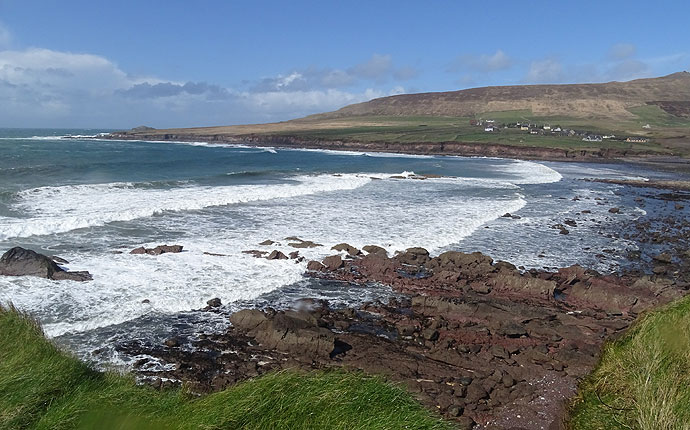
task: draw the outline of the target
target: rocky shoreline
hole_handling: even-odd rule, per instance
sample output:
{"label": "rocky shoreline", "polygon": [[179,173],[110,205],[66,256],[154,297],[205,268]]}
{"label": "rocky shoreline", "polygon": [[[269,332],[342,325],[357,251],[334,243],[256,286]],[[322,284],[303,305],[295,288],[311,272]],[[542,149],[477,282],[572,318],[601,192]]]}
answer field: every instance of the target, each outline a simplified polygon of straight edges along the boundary
{"label": "rocky shoreline", "polygon": [[673,170],[690,171],[690,160],[677,157],[660,157],[652,149],[647,153],[622,149],[602,148],[595,150],[576,150],[542,147],[505,145],[496,143],[464,142],[366,142],[343,140],[331,140],[315,138],[307,138],[291,135],[261,135],[249,134],[243,135],[179,133],[160,133],[123,131],[100,137],[118,140],[141,140],[183,142],[201,142],[223,144],[240,144],[261,147],[278,147],[294,149],[316,149],[342,151],[354,151],[396,153],[416,155],[440,155],[507,158],[529,160],[588,162],[625,162],[645,164],[652,163],[658,168],[668,167]]}
{"label": "rocky shoreline", "polygon": [[[594,368],[603,343],[623,333],[640,313],[686,295],[690,282],[690,256],[681,250],[687,245],[687,225],[675,225],[678,240],[674,252],[655,256],[647,273],[604,274],[574,266],[553,271],[535,270],[524,271],[480,253],[446,252],[435,257],[419,247],[391,256],[375,245],[358,249],[341,243],[339,253],[310,263],[305,276],[356,285],[386,284],[399,294],[386,303],[366,303],[356,308],[333,308],[325,301],[302,299],[289,310],[247,309],[230,315],[231,327],[224,333],[201,336],[187,349],[177,337],[155,346],[132,342],[117,346],[121,353],[143,357],[133,365],[141,379],[159,388],[183,382],[199,393],[220,390],[242,380],[280,369],[318,369],[343,368],[383,375],[407,387],[424,405],[457,422],[460,428],[508,429],[513,428],[561,429],[568,401],[576,393],[578,382]],[[660,240],[652,229],[640,225],[638,242]],[[222,313],[219,300],[212,300],[204,311]],[[167,370],[159,370],[162,362]]]}

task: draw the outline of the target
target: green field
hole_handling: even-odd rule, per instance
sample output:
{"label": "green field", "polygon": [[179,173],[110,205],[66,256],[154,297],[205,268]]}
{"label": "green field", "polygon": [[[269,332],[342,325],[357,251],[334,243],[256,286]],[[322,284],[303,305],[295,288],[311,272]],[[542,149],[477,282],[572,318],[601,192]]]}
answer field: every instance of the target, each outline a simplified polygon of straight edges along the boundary
{"label": "green field", "polygon": [[[343,119],[343,127],[337,127],[338,120],[329,120],[329,128],[321,128],[317,122],[310,126],[306,121],[302,130],[277,131],[268,134],[291,135],[309,139],[343,140],[361,142],[455,142],[490,143],[507,145],[566,149],[571,150],[597,150],[603,148],[625,149],[633,151],[667,153],[666,149],[652,142],[644,144],[637,144],[608,140],[601,142],[584,142],[581,137],[567,137],[548,135],[532,135],[516,128],[502,129],[498,132],[485,132],[483,127],[471,126],[469,122],[471,118],[447,117],[402,117],[368,116]],[[530,118],[529,111],[509,111],[507,112],[493,112],[481,115],[485,119],[493,119],[498,123],[505,123],[529,120],[533,123],[554,125],[601,134],[631,135],[622,130],[623,124],[617,129],[611,125],[608,130],[605,121],[586,124],[583,120],[558,117]],[[353,121],[358,125],[352,126]]]}
{"label": "green field", "polygon": [[634,429],[645,430],[690,430],[690,296],[675,303],[642,317],[622,339],[607,345],[597,368],[581,385],[579,394],[572,407],[569,427],[574,430]]}
{"label": "green field", "polygon": [[62,352],[44,338],[39,326],[29,318],[13,309],[0,306],[0,430],[44,429],[48,430],[71,429],[115,430],[226,429],[439,429],[453,428],[414,401],[405,391],[378,378],[357,373],[329,372],[302,373],[286,372],[270,374],[215,394],[199,397],[183,389],[160,391],[136,385],[132,376],[99,372]]}

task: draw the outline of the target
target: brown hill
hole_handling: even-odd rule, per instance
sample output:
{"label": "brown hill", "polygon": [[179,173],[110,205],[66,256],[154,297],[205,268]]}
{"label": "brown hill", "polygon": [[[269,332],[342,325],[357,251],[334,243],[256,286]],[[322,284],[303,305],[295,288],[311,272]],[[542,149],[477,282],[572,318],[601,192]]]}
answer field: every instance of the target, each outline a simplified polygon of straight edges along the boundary
{"label": "brown hill", "polygon": [[457,91],[397,95],[375,99],[368,102],[350,105],[333,112],[308,116],[307,120],[324,120],[348,117],[377,115],[386,116],[415,116],[422,115],[471,117],[487,112],[522,110],[531,110],[534,116],[563,116],[581,118],[631,119],[635,116],[627,109],[648,104],[655,104],[673,115],[678,111],[685,112],[690,96],[690,72],[680,72],[657,78],[640,79],[626,82],[617,82],[585,84],[532,85],[483,87]]}

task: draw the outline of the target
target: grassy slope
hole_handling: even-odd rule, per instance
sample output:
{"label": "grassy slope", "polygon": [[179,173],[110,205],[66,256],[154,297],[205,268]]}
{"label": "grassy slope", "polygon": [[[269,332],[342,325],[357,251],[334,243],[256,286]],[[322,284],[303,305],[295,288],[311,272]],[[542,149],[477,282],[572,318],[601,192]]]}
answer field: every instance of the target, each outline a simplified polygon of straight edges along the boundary
{"label": "grassy slope", "polygon": [[690,296],[662,309],[643,316],[623,338],[606,346],[599,367],[581,385],[580,392],[572,407],[569,425],[573,429],[583,430],[606,429],[675,430],[690,430]]}
{"label": "grassy slope", "polygon": [[27,317],[14,310],[0,307],[0,429],[120,429],[387,429],[447,429],[451,426],[434,417],[401,389],[376,378],[352,373],[332,372],[304,374],[292,372],[275,373],[242,384],[222,392],[197,398],[181,390],[159,392],[147,387],[136,386],[131,376],[96,372],[83,363],[63,353],[43,337],[40,327]]}
{"label": "grassy slope", "polygon": [[[516,129],[509,129],[494,133],[484,132],[483,127],[469,126],[470,118],[448,117],[387,117],[374,116],[343,119],[344,127],[337,127],[338,120],[329,120],[329,128],[321,128],[319,122],[310,123],[305,122],[302,129],[295,129],[285,132],[277,130],[266,134],[282,135],[286,134],[305,138],[340,139],[363,142],[381,141],[386,142],[462,142],[495,143],[516,146],[530,146],[569,149],[592,149],[606,148],[629,149],[640,151],[666,152],[660,146],[653,144],[632,144],[614,141],[607,141],[596,143],[582,141],[582,137],[568,137],[531,135],[527,132]],[[628,136],[634,128],[639,134],[643,129],[639,125],[628,123],[614,124],[599,120],[586,120],[563,117],[533,117],[529,111],[486,112],[482,117],[494,119],[500,122],[510,122],[530,120],[534,123],[557,125],[604,134],[611,133]]]}
{"label": "grassy slope", "polygon": [[[531,135],[518,129],[504,129],[497,133],[484,132],[483,127],[469,126],[470,117],[429,116],[366,116],[325,119],[302,119],[279,123],[238,126],[206,127],[187,129],[175,129],[148,131],[147,134],[167,134],[226,135],[241,136],[245,135],[292,136],[307,139],[340,140],[363,142],[417,143],[452,142],[479,143],[595,151],[601,148],[609,148],[648,153],[690,155],[690,146],[677,145],[669,149],[663,139],[686,135],[690,127],[690,119],[672,117],[656,106],[635,107],[636,119],[619,122],[601,119],[587,119],[559,116],[537,117],[528,110],[489,112],[476,116],[486,119],[493,119],[500,123],[527,121],[538,124],[548,124],[601,134],[613,134],[621,136],[642,135],[653,139],[649,144],[632,144],[618,141],[584,142],[581,137],[571,137]],[[652,130],[643,129],[642,125],[650,123]]]}

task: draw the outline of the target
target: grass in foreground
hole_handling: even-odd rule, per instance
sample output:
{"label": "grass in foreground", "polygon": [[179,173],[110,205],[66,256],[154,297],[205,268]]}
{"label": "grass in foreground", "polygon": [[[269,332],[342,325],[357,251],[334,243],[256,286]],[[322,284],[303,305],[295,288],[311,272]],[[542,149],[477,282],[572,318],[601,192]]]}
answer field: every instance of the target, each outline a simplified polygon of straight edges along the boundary
{"label": "grass in foreground", "polygon": [[581,385],[580,392],[571,409],[569,427],[577,430],[604,429],[676,430],[690,430],[690,297],[686,297],[664,308],[642,317],[623,338],[607,345],[597,368]]}
{"label": "grass in foreground", "polygon": [[182,390],[160,392],[146,387],[136,386],[132,377],[94,371],[87,365],[59,350],[45,338],[38,324],[15,309],[0,306],[0,429],[116,429],[121,430],[156,429],[450,429],[450,425],[433,416],[401,389],[378,378],[355,373],[333,372],[304,373],[290,372],[273,373],[238,385],[225,391],[197,398]]}

